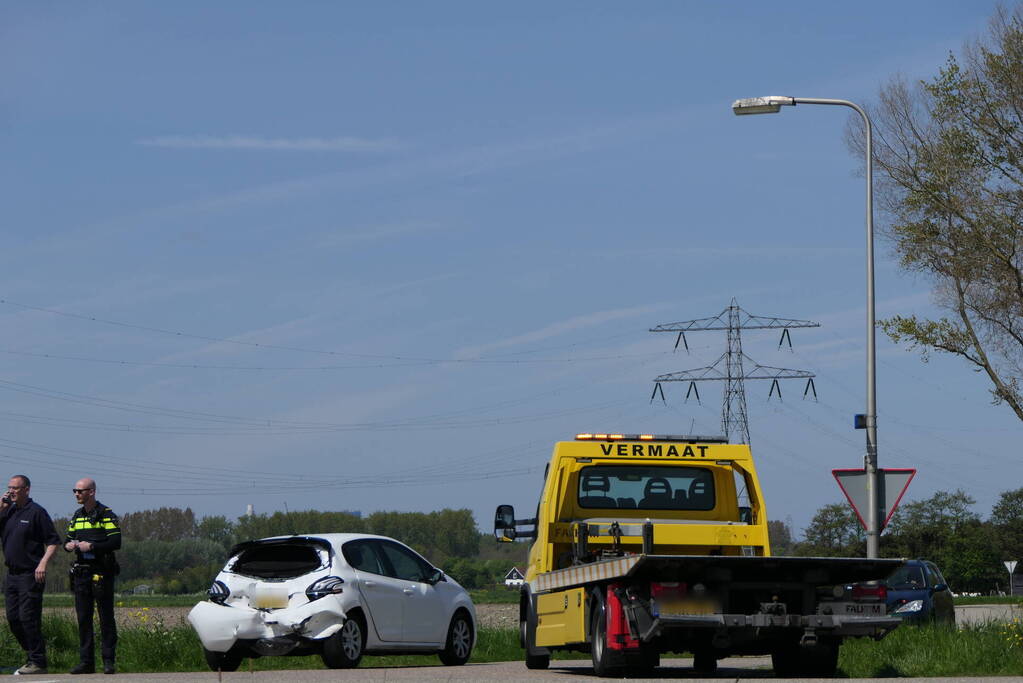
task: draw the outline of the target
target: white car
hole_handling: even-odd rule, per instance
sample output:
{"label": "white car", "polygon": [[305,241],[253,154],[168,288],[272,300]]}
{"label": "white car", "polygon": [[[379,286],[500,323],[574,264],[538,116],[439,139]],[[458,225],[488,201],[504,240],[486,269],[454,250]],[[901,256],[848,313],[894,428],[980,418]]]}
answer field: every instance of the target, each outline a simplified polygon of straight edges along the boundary
{"label": "white car", "polygon": [[234,547],[226,564],[208,591],[209,599],[196,605],[187,616],[203,645],[208,665],[214,670],[235,671],[245,656],[319,654],[328,668],[355,668],[364,654],[436,654],[445,665],[462,665],[468,660],[475,642],[476,620],[474,605],[465,589],[404,544],[388,537],[348,533],[275,537],[242,543]]}

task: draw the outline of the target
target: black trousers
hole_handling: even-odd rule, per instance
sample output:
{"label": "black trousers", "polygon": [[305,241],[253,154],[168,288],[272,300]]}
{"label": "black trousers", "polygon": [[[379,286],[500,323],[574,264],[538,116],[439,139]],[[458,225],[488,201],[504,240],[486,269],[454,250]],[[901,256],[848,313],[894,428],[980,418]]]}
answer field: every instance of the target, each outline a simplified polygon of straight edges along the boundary
{"label": "black trousers", "polygon": [[103,576],[97,581],[92,573],[72,573],[72,587],[75,598],[75,605],[79,634],[79,651],[80,663],[94,665],[95,661],[94,628],[93,623],[94,603],[98,613],[101,632],[101,652],[103,661],[113,663],[116,655],[117,632],[114,613],[114,576]]}
{"label": "black trousers", "polygon": [[43,667],[47,666],[45,643],[41,630],[42,612],[42,601],[45,584],[37,583],[33,571],[20,574],[8,574],[5,579],[4,586],[6,617],[11,630],[19,644],[28,656],[28,661]]}

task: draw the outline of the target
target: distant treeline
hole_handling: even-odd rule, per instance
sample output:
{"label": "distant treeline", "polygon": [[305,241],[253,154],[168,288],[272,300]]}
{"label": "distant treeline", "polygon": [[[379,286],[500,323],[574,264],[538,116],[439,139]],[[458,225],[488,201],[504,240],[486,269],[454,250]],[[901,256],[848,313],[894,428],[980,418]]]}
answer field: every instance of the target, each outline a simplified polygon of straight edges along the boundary
{"label": "distant treeline", "polygon": [[[232,545],[243,541],[279,535],[328,533],[369,533],[393,537],[411,546],[468,588],[484,587],[499,582],[519,557],[486,560],[480,557],[481,539],[488,538],[478,532],[471,511],[446,509],[427,513],[413,512],[377,512],[364,517],[345,512],[303,511],[243,516],[233,521],[223,516],[196,517],[191,509],[161,508],[121,514],[123,545],[117,556],[121,569],[117,588],[124,593],[143,583],[159,593],[189,593],[206,590],[224,562]],[[68,591],[67,571],[74,556],[61,550],[54,557],[48,573],[48,591]],[[63,538],[68,519],[55,519],[57,529]]]}

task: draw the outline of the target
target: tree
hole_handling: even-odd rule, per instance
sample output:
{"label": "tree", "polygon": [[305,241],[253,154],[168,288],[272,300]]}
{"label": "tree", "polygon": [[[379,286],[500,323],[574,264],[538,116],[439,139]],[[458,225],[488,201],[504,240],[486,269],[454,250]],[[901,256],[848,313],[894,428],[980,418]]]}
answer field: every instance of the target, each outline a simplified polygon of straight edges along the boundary
{"label": "tree", "polygon": [[1023,559],[1023,488],[1002,492],[992,510],[990,521],[996,533],[1002,560],[1016,560]]}
{"label": "tree", "polygon": [[790,527],[786,522],[778,520],[768,520],[768,533],[772,555],[778,556],[782,556],[791,554],[793,549],[793,541]]}
{"label": "tree", "polygon": [[865,536],[862,526],[852,509],[847,504],[837,503],[823,506],[816,512],[809,525],[804,532],[804,540],[794,548],[795,555],[806,556],[861,556],[865,554]]}
{"label": "tree", "polygon": [[[936,304],[949,315],[936,320],[900,315],[880,322],[882,328],[893,340],[921,350],[925,359],[932,350],[960,356],[989,378],[995,404],[1005,403],[1023,420],[1020,380],[1023,370],[1023,119],[1023,5],[1012,12],[996,10],[988,39],[966,46],[961,60],[952,55],[933,80],[910,85],[899,77],[882,87],[878,104],[868,108],[876,128],[874,162],[879,172],[878,195],[890,221],[886,229],[904,269],[924,276],[933,282]],[[846,139],[856,154],[863,155],[862,124],[857,116],[850,124]]]}
{"label": "tree", "polygon": [[952,492],[938,491],[931,498],[902,505],[889,526],[884,548],[885,555],[927,559],[934,561],[942,571],[955,591],[988,590],[1000,576],[999,571],[1001,567],[994,531],[990,524],[985,524],[971,508],[976,503],[973,498],[961,490]]}

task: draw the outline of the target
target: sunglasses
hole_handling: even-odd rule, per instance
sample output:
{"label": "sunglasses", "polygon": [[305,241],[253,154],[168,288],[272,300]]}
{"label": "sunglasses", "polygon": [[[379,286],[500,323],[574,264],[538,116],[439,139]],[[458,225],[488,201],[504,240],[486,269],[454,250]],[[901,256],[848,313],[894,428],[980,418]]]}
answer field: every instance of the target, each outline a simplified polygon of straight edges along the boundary
{"label": "sunglasses", "polygon": [[81,489],[77,488],[73,488],[72,490],[74,494],[78,494],[94,490],[93,488],[83,488]]}

